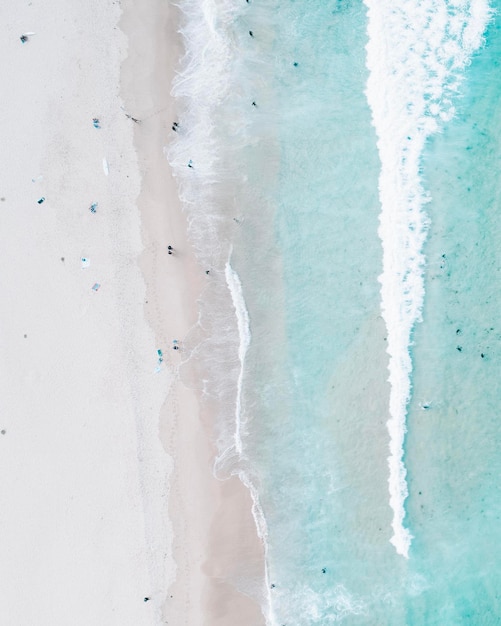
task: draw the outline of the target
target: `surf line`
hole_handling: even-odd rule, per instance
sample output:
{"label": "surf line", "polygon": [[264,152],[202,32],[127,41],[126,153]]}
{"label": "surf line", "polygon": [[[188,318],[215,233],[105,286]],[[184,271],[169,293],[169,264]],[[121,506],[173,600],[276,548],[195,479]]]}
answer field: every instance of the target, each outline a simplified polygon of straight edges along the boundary
{"label": "surf line", "polygon": [[411,396],[412,361],[410,354],[411,337],[416,323],[420,321],[424,298],[425,259],[422,251],[429,223],[425,208],[430,198],[421,183],[420,172],[422,155],[427,139],[455,115],[453,102],[472,54],[483,44],[483,34],[491,15],[488,0],[467,0],[459,4],[453,0],[364,0],[368,13],[367,67],[369,71],[366,94],[378,140],[377,144],[381,163],[379,182],[380,212],[378,233],[383,247],[383,271],[378,279],[381,285],[381,310],[387,329],[387,346],[390,389],[388,430],[390,454],[388,458],[390,506],[393,512],[391,542],[398,553],[408,559],[412,536],[405,524],[405,501],[408,496],[407,473],[404,461],[404,449],[408,406]]}
{"label": "surf line", "polygon": [[[239,335],[239,344],[238,353],[240,364],[235,405],[235,417],[234,448],[240,460],[243,454],[242,429],[242,395],[245,358],[251,342],[250,320],[244,297],[242,285],[238,274],[231,265],[231,260],[233,248],[230,246],[229,256],[225,266],[225,278],[231,297],[236,316]],[[232,474],[237,475],[242,483],[249,491],[252,501],[252,514],[256,528],[257,535],[262,542],[264,553],[264,589],[266,590],[262,609],[267,626],[277,623],[272,610],[272,602],[268,560],[268,533],[266,520],[260,502],[259,494],[248,472],[240,466]]]}
{"label": "surf line", "polygon": [[230,292],[237,320],[239,339],[239,344],[238,353],[240,364],[240,369],[237,384],[237,390],[235,412],[235,431],[234,436],[236,453],[240,456],[243,452],[241,429],[241,416],[242,408],[241,403],[245,357],[251,341],[250,323],[248,311],[245,302],[241,283],[238,274],[232,267],[230,262],[232,251],[230,249],[230,255],[225,267],[225,277],[228,288]]}

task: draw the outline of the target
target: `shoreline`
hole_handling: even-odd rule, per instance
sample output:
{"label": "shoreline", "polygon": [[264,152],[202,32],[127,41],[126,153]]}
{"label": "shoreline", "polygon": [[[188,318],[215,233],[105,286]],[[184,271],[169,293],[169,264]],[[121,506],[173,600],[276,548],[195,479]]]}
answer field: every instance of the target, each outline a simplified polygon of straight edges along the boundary
{"label": "shoreline", "polygon": [[[183,358],[183,339],[197,323],[199,299],[210,281],[196,259],[187,237],[187,221],[182,211],[176,184],[163,150],[170,140],[172,123],[176,120],[176,104],[169,91],[182,46],[177,30],[178,10],[171,4],[157,1],[154,7],[140,8],[130,0],[124,5],[120,28],[128,38],[129,52],[121,68],[121,94],[129,114],[142,121],[134,127],[134,140],[142,181],[138,204],[141,214],[143,250],[139,263],[146,285],[144,314],[164,352],[166,365],[172,378],[160,418],[160,439],[172,462],[169,499],[169,514],[173,532],[172,551],[177,568],[176,576],[167,594],[162,617],[177,624],[242,625],[256,626],[265,622],[260,606],[233,586],[232,581],[245,575],[255,578],[261,567],[264,577],[264,560],[258,563],[263,551],[254,523],[250,492],[236,476],[222,482],[214,477],[213,468],[216,451],[214,443],[214,417],[208,408],[201,405],[199,393],[189,389],[179,379],[178,368]],[[179,340],[180,351],[172,350],[172,340]],[[173,245],[174,255],[167,255],[167,245]],[[155,68],[147,73],[144,68]]]}

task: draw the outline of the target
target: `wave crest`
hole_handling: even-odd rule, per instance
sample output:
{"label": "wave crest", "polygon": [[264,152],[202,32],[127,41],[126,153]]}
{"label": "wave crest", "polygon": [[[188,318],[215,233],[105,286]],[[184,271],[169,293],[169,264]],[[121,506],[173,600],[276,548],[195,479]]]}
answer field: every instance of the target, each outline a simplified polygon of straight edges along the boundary
{"label": "wave crest", "polygon": [[388,430],[390,435],[389,478],[390,505],[393,511],[393,536],[390,540],[399,554],[407,558],[412,538],[410,531],[404,527],[405,501],[408,495],[405,466],[403,461],[407,408],[411,393],[412,362],[409,351],[412,330],[421,317],[424,295],[424,279],[425,259],[422,251],[429,223],[424,207],[431,199],[422,186],[420,175],[422,154],[426,139],[455,115],[454,100],[472,55],[483,43],[483,35],[491,14],[487,0],[401,0],[397,2],[373,0],[364,0],[368,10],[367,66],[369,71],[366,93],[378,139],[378,147],[381,163],[379,190],[381,206],[379,234],[383,248],[383,271],[380,277],[382,314],[387,327],[387,351],[389,355],[389,380],[391,385]]}

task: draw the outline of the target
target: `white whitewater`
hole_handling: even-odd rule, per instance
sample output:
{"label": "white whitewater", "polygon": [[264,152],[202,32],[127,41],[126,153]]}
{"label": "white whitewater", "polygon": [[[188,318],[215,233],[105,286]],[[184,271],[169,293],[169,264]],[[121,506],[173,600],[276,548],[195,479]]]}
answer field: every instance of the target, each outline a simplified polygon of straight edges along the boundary
{"label": "white whitewater", "polygon": [[411,335],[416,322],[420,321],[424,295],[424,271],[425,261],[422,250],[429,222],[424,207],[430,199],[423,187],[420,178],[421,159],[427,138],[455,115],[453,99],[459,88],[464,68],[469,62],[472,54],[482,43],[482,36],[490,16],[487,0],[364,0],[368,10],[367,66],[370,72],[366,92],[378,138],[378,147],[381,163],[379,190],[381,206],[379,234],[383,248],[383,271],[380,277],[382,314],[387,327],[390,393],[388,429],[390,437],[389,476],[390,505],[393,511],[391,542],[398,553],[407,558],[412,538],[410,531],[404,525],[406,499],[408,495],[405,466],[403,461],[407,408],[411,393],[412,363],[410,353]]}
{"label": "white whitewater", "polygon": [[237,385],[235,416],[235,448],[238,455],[242,455],[241,416],[241,399],[245,357],[250,344],[251,337],[249,316],[243,295],[241,283],[238,275],[228,261],[225,267],[225,276],[228,288],[230,292],[237,320],[239,335],[239,344],[238,355],[240,363],[240,370]]}

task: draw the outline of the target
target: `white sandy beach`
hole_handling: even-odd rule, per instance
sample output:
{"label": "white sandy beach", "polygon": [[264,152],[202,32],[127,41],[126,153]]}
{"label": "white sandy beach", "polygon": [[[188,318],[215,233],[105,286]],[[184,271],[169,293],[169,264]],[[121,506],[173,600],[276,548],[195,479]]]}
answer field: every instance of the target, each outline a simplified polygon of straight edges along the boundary
{"label": "white sandy beach", "polygon": [[[1,358],[0,471],[0,621],[17,626],[203,624],[264,624],[259,606],[228,584],[241,565],[252,577],[262,574],[261,551],[251,514],[249,493],[236,478],[223,484],[212,477],[211,415],[201,418],[196,396],[176,380],[176,367],[182,355],[182,338],[197,320],[196,300],[206,279],[186,240],[186,227],[164,152],[174,115],[169,86],[180,45],[175,36],[175,14],[170,4],[158,0],[152,3],[51,0],[51,4],[5,2],[0,10],[1,74],[3,113],[0,119],[2,171],[0,197]],[[23,45],[20,35],[34,32]],[[174,246],[176,255],[167,255],[168,244]],[[181,351],[171,350],[176,338]],[[124,112],[142,121],[137,125]]]}

